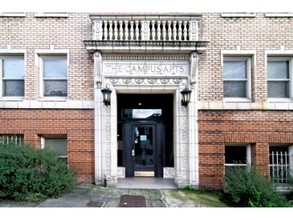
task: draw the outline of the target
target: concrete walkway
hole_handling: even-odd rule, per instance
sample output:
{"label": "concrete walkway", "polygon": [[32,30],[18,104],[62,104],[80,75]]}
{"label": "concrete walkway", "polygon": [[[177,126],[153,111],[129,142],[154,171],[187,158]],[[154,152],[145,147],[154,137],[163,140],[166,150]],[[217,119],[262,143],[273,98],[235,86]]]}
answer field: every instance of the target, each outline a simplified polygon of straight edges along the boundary
{"label": "concrete walkway", "polygon": [[[114,188],[91,185],[78,185],[73,191],[62,196],[58,198],[51,198],[44,201],[36,203],[20,202],[0,201],[0,207],[121,207],[120,200],[122,195],[139,196],[145,198],[145,207],[205,207],[205,205],[199,203],[199,201],[193,199],[186,196],[185,192],[183,190],[169,189],[136,189]],[[125,201],[124,207],[128,205]]]}

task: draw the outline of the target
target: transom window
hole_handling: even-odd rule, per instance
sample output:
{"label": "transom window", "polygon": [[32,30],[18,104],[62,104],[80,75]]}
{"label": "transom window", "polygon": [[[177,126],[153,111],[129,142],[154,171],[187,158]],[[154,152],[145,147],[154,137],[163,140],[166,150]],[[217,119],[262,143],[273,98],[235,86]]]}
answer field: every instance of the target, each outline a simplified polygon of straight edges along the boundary
{"label": "transom window", "polygon": [[43,96],[46,97],[63,97],[67,96],[67,57],[65,56],[44,56],[43,58],[42,56],[43,66]]}
{"label": "transom window", "polygon": [[24,56],[0,56],[1,79],[0,86],[2,88],[0,94],[1,96],[6,97],[14,96],[18,97],[20,96],[24,96],[24,71],[25,73],[24,66]]}
{"label": "transom window", "polygon": [[291,82],[290,65],[290,61],[289,59],[275,58],[270,58],[268,61],[267,67],[268,91],[268,97],[271,98],[291,98]]}
{"label": "transom window", "polygon": [[224,74],[223,78],[224,82],[224,98],[250,98],[249,84],[250,74],[250,59],[246,58],[225,58],[224,63]]}

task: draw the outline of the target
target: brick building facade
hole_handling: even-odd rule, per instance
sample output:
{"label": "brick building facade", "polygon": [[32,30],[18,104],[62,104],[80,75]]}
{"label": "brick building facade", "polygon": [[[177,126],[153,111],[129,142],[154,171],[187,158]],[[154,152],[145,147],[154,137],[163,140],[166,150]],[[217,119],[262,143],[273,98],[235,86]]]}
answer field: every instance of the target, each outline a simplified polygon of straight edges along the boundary
{"label": "brick building facade", "polygon": [[[76,173],[79,182],[102,184],[105,180],[114,187],[121,178],[144,175],[160,178],[173,178],[177,186],[209,187],[219,189],[223,188],[225,169],[238,161],[243,166],[255,166],[269,178],[279,176],[281,183],[285,183],[288,170],[293,168],[292,148],[293,138],[293,86],[292,82],[293,56],[293,13],[206,13],[184,14],[128,14],[48,13],[1,13],[0,18],[0,60],[1,64],[0,121],[0,137],[2,141],[16,136],[38,147],[51,147],[62,157],[66,158],[69,165]],[[181,105],[181,92],[185,87],[191,90],[191,99],[187,106]],[[107,107],[103,102],[102,88],[111,88],[111,104]],[[150,111],[152,117],[142,117]]]}

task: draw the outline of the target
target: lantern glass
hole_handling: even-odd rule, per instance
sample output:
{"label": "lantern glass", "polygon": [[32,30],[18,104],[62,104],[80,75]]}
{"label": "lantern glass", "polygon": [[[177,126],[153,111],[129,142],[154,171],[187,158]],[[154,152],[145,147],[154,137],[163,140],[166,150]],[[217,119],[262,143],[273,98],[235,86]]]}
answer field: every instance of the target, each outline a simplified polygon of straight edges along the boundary
{"label": "lantern glass", "polygon": [[103,101],[106,106],[110,105],[111,101],[111,96],[112,90],[107,87],[101,90],[101,91],[103,95]]}
{"label": "lantern glass", "polygon": [[182,100],[181,101],[182,105],[186,107],[190,101],[191,94],[192,90],[191,90],[186,87],[185,89],[181,91],[182,96]]}

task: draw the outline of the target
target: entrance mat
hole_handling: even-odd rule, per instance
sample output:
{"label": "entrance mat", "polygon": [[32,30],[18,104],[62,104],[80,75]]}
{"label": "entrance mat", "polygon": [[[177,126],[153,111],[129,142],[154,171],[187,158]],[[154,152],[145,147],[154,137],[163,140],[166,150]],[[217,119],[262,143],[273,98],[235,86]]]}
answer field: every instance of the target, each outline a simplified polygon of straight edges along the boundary
{"label": "entrance mat", "polygon": [[146,203],[145,198],[144,196],[130,195],[121,195],[119,205],[119,207],[146,207]]}

